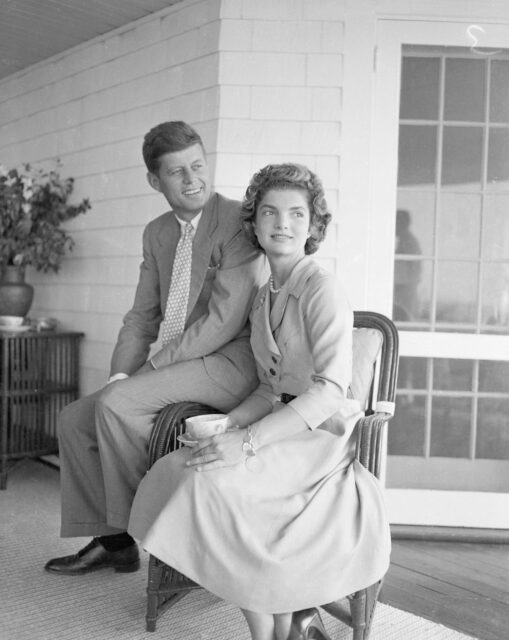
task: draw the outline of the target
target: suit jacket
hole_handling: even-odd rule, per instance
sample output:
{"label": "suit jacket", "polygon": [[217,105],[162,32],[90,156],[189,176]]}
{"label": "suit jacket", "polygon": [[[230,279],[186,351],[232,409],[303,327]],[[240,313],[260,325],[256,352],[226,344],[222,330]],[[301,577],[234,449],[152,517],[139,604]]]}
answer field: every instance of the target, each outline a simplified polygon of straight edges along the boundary
{"label": "suit jacket", "polygon": [[351,418],[360,416],[360,406],[356,400],[347,399],[347,395],[352,375],[352,355],[353,313],[343,290],[336,278],[316,264],[312,258],[305,256],[294,268],[289,278],[277,296],[271,309],[268,287],[263,287],[256,298],[251,316],[251,343],[257,366],[260,386],[252,393],[268,401],[279,411],[263,420],[273,420],[275,425],[284,417],[279,412],[286,409],[277,404],[281,393],[286,393],[296,396],[289,404],[300,416],[310,429],[320,427],[337,434],[348,436],[356,421]]}
{"label": "suit jacket", "polygon": [[[266,281],[267,269],[265,258],[246,239],[239,222],[239,202],[213,193],[204,208],[193,241],[191,279],[185,330],[181,336],[173,339],[151,358],[156,368],[178,362],[206,356],[215,352],[223,354],[239,366],[253,366],[249,346],[249,313],[254,298],[261,284]],[[130,375],[146,362],[151,344],[157,339],[160,324],[164,316],[177,244],[180,237],[180,226],[172,212],[167,212],[148,224],[143,233],[143,261],[140,267],[140,276],[132,309],[126,314],[112,357],[110,376],[121,371]]]}

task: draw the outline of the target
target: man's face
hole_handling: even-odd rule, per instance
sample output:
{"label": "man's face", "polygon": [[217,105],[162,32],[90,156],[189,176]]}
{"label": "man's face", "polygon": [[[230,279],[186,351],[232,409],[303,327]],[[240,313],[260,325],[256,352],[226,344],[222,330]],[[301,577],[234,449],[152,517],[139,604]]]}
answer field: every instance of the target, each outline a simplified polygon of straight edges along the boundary
{"label": "man's face", "polygon": [[150,172],[146,175],[150,185],[165,196],[174,213],[183,219],[189,221],[202,210],[209,198],[211,188],[208,167],[204,152],[200,144],[196,144],[180,151],[167,153],[159,158],[159,170],[155,173]]}

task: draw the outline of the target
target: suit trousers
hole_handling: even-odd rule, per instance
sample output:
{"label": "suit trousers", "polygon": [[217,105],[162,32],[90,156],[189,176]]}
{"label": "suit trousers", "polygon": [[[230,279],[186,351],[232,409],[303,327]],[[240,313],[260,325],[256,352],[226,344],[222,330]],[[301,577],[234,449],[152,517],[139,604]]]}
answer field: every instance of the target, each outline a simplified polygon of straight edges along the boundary
{"label": "suit trousers", "polygon": [[174,364],[108,384],[105,388],[70,404],[61,412],[58,431],[60,452],[62,517],[61,532],[62,537],[110,535],[126,530],[132,502],[139,483],[147,470],[148,458],[148,441],[156,416],[166,405],[180,401],[193,401],[208,404],[224,412],[228,412],[240,403],[258,384],[254,362],[251,371],[240,371],[232,361],[218,353],[207,357]]}

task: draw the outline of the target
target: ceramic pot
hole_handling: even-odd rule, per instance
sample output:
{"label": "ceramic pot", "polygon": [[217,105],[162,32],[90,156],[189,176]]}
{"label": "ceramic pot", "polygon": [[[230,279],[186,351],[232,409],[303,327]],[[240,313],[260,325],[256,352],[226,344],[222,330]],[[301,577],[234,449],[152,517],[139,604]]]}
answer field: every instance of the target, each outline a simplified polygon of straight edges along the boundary
{"label": "ceramic pot", "polygon": [[30,309],[33,299],[34,291],[33,286],[25,282],[25,267],[13,266],[3,266],[0,277],[0,316],[12,316],[25,317]]}

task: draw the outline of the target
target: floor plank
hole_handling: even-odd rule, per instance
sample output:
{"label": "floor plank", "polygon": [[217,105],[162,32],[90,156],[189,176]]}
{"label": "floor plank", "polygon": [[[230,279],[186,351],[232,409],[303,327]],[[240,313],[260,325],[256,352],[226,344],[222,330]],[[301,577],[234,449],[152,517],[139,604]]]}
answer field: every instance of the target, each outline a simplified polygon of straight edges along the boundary
{"label": "floor plank", "polygon": [[498,565],[487,565],[477,554],[469,553],[459,557],[455,554],[452,558],[439,549],[432,553],[429,549],[424,549],[417,567],[415,563],[415,554],[413,550],[397,548],[393,554],[392,561],[396,566],[410,568],[417,573],[427,576],[440,576],[441,581],[451,586],[460,584],[465,590],[509,604],[509,590],[508,569]]}
{"label": "floor plank", "polygon": [[390,569],[385,579],[380,599],[384,603],[413,613],[482,640],[505,640],[509,638],[509,545],[495,544],[395,540],[393,544]]}

